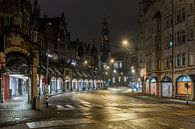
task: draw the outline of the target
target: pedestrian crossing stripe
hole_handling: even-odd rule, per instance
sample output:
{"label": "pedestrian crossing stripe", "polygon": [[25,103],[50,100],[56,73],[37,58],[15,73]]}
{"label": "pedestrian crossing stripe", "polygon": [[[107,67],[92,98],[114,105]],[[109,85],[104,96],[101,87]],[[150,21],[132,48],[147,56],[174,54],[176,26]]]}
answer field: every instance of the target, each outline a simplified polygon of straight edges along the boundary
{"label": "pedestrian crossing stripe", "polygon": [[84,124],[94,124],[98,123],[97,121],[84,118],[80,118],[82,119],[77,119],[61,120],[46,121],[30,122],[25,124],[31,129],[42,128],[54,127],[65,126],[79,125]]}
{"label": "pedestrian crossing stripe", "polygon": [[56,105],[58,111],[59,110],[60,111],[73,110],[76,108],[70,105],[65,105],[65,107],[61,105]]}

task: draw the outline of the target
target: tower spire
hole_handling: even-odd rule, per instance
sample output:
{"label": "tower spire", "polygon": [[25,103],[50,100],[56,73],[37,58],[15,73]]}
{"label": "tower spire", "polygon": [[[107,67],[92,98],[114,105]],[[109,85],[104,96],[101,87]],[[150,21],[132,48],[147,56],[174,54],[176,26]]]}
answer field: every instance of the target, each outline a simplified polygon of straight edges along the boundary
{"label": "tower spire", "polygon": [[101,40],[101,50],[100,50],[103,56],[104,55],[103,57],[102,55],[102,60],[103,62],[107,62],[109,57],[110,51],[111,53],[110,48],[110,39],[109,34],[108,23],[105,16],[104,16],[102,25]]}

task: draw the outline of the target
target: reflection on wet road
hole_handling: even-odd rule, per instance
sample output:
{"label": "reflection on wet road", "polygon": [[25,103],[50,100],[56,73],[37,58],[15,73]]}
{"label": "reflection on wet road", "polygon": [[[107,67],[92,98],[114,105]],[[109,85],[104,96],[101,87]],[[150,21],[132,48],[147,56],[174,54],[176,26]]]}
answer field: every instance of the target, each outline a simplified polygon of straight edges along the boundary
{"label": "reflection on wet road", "polygon": [[126,91],[115,89],[110,89],[110,90],[91,92],[85,92],[79,93],[75,92],[63,94],[50,98],[50,102],[51,104],[57,112],[56,116],[46,121],[31,122],[26,124],[30,128],[35,128],[66,129],[170,129],[174,128],[179,129],[195,129],[195,107],[178,104],[163,103],[155,101],[139,99],[135,97],[129,96],[122,94]]}

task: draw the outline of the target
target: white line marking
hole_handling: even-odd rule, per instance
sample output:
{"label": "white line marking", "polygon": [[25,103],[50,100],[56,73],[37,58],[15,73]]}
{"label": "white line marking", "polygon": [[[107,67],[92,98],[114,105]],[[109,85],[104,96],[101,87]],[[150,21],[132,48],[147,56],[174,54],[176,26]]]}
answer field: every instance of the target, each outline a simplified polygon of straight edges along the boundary
{"label": "white line marking", "polygon": [[27,126],[32,129],[39,128],[43,128],[54,127],[65,126],[74,125],[85,124],[89,124],[98,123],[97,121],[84,118],[82,119],[78,119],[64,120],[60,120],[46,121],[32,122],[26,123]]}

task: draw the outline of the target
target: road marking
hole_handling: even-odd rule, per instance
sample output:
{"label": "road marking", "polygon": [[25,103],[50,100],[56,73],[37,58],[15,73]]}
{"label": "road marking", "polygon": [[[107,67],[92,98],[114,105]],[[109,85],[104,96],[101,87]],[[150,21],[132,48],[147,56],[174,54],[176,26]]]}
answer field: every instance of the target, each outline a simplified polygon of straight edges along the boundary
{"label": "road marking", "polygon": [[65,105],[66,107],[61,106],[63,105],[56,105],[58,111],[59,110],[60,111],[72,110],[76,109],[72,106],[70,105]]}
{"label": "road marking", "polygon": [[65,108],[64,107],[60,105],[56,105],[58,111],[59,110],[64,110]]}
{"label": "road marking", "polygon": [[170,126],[170,125],[165,123],[159,122],[157,123],[164,126]]}
{"label": "road marking", "polygon": [[173,113],[174,115],[183,116],[187,116],[189,114],[179,113]]}
{"label": "road marking", "polygon": [[93,124],[98,123],[97,121],[84,118],[80,119],[76,119],[64,120],[59,120],[47,121],[31,122],[25,124],[31,129],[40,128],[56,127],[63,126],[77,125],[82,124]]}
{"label": "road marking", "polygon": [[70,105],[66,105],[66,107],[71,108],[72,108],[74,107]]}

